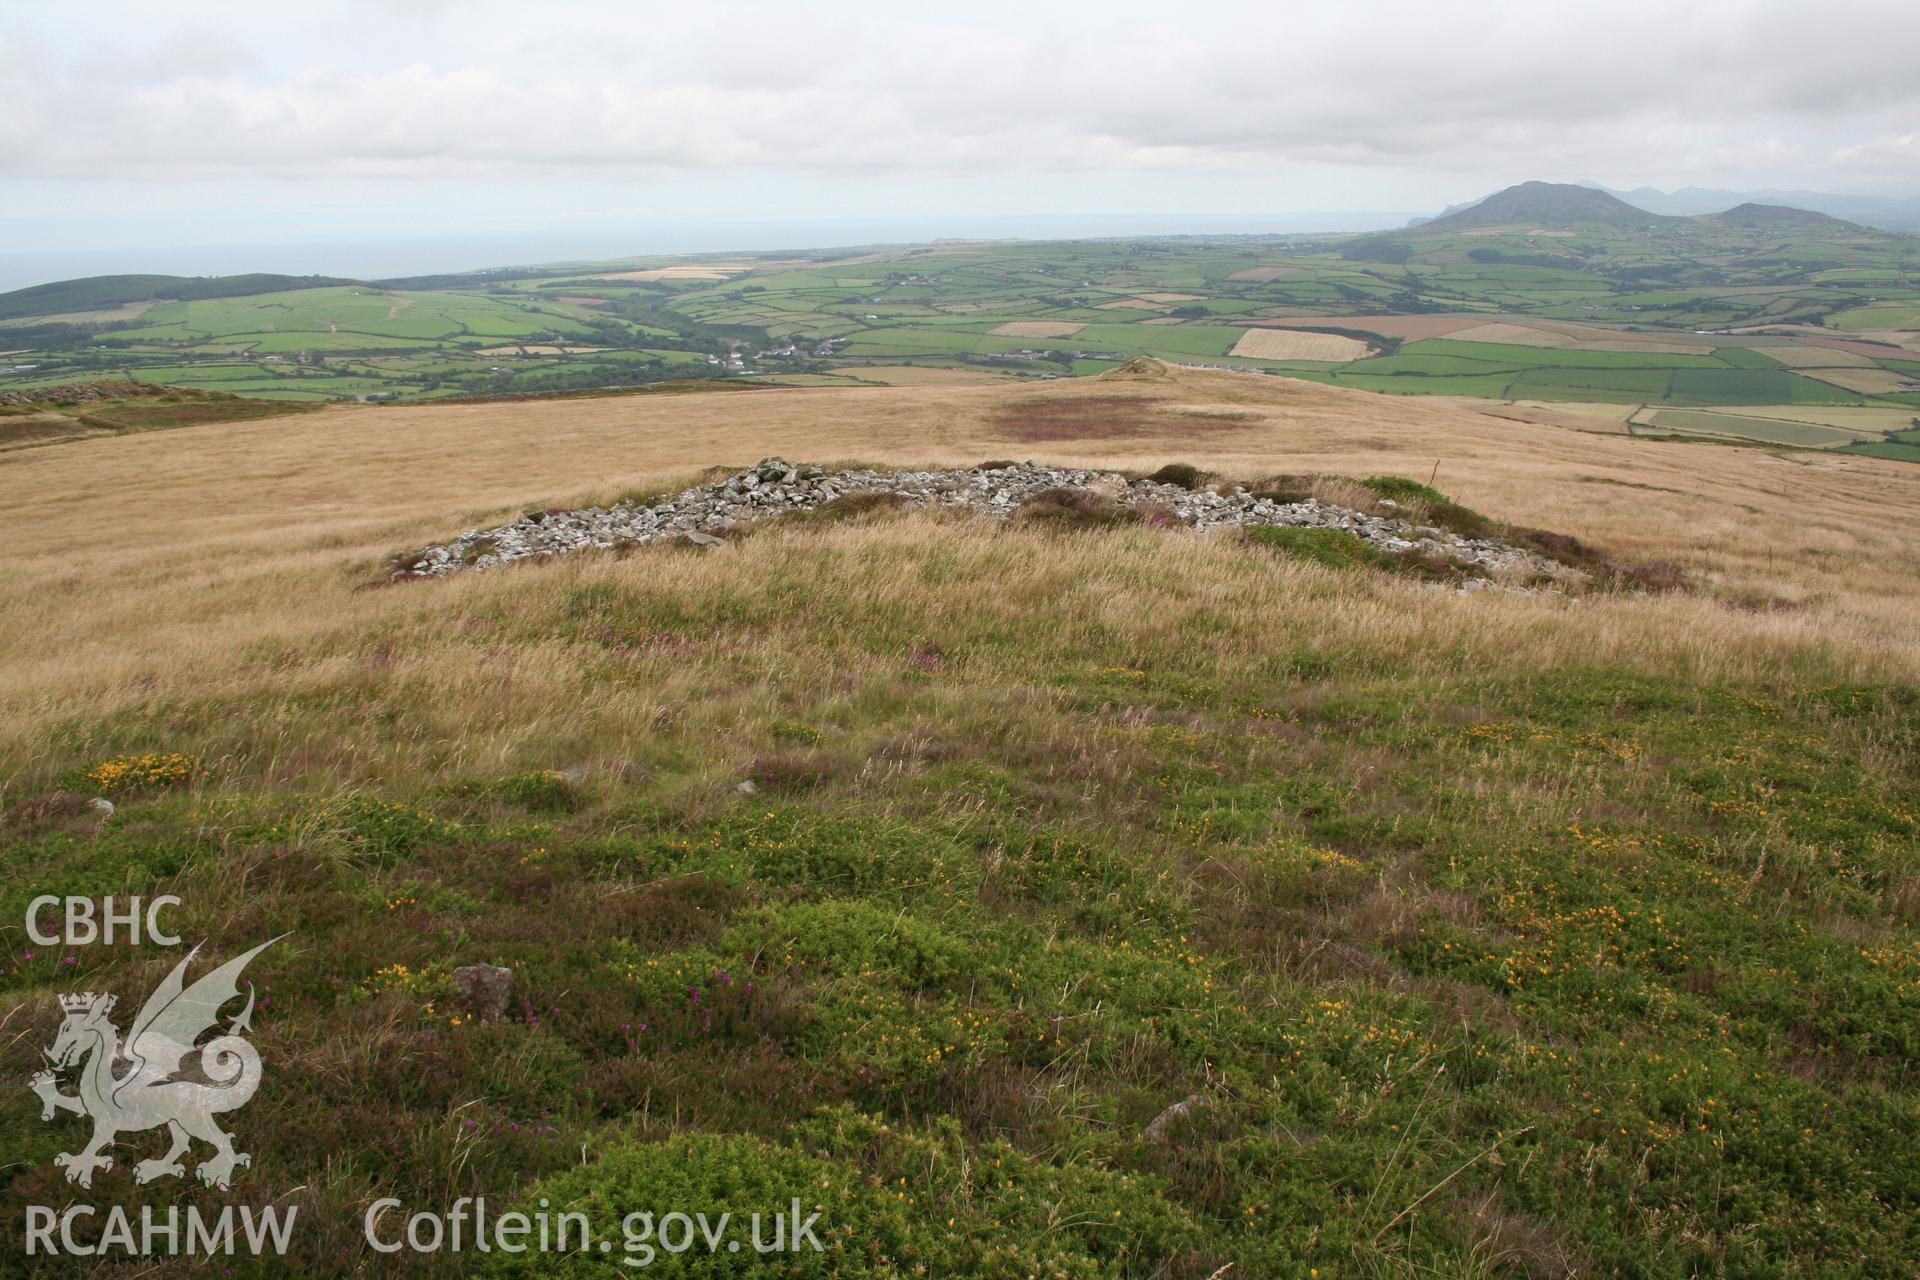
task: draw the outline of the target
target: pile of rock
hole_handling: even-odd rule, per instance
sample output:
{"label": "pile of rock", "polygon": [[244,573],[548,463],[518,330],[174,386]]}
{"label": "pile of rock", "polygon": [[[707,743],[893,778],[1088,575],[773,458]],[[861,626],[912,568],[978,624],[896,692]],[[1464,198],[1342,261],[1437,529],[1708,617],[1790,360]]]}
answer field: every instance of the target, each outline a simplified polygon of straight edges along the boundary
{"label": "pile of rock", "polygon": [[17,407],[51,403],[89,403],[98,401],[169,393],[172,389],[161,385],[124,380],[110,380],[97,382],[53,385],[0,391],[0,406]]}
{"label": "pile of rock", "polygon": [[466,531],[447,544],[431,546],[397,566],[396,578],[431,577],[586,549],[609,549],[674,539],[715,546],[736,525],[770,516],[807,511],[853,495],[890,494],[904,506],[960,508],[1003,517],[1050,490],[1082,490],[1123,507],[1150,509],[1164,518],[1204,531],[1226,526],[1269,525],[1342,529],[1390,553],[1420,553],[1481,571],[1487,578],[1520,576],[1579,577],[1578,571],[1534,552],[1497,539],[1464,537],[1451,531],[1316,501],[1279,501],[1236,486],[1189,488],[1106,472],[1023,463],[935,471],[827,470],[771,458],[715,484],[695,487],[659,503],[536,512],[495,528]]}

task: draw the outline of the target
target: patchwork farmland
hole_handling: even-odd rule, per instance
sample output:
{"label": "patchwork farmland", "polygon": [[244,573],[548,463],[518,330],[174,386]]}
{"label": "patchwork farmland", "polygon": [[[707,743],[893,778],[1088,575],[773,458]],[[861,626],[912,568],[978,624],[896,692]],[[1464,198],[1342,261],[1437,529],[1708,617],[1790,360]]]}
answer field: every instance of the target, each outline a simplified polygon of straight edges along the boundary
{"label": "patchwork farmland", "polygon": [[[547,394],[722,378],[855,387],[960,375],[1026,379],[1098,374],[1134,357],[1256,371],[1376,392],[1500,402],[1543,423],[1920,459],[1915,433],[1920,399],[1920,241],[1842,224],[1756,230],[1674,218],[1685,227],[1534,226],[1413,229],[1385,235],[936,244],[790,254],[635,260],[364,283],[262,278],[259,291],[197,298],[154,277],[107,277],[0,297],[0,390],[124,378],[285,401]],[[1830,410],[1859,411],[1839,430],[1821,417]]]}

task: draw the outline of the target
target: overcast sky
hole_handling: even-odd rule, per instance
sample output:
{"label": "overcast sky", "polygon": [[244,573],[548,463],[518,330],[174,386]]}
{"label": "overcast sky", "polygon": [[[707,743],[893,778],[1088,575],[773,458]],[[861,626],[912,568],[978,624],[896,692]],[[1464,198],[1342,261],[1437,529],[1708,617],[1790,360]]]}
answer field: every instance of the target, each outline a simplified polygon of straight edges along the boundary
{"label": "overcast sky", "polygon": [[1300,214],[1428,212],[1526,178],[1593,179],[1614,187],[1777,187],[1920,195],[1920,1],[1856,0],[1842,9],[1755,0],[1462,3],[1182,0],[1178,3],[745,3],[564,0],[363,0],[311,5],[3,0],[0,4],[0,285],[94,269],[403,271],[582,256],[974,235],[1285,229],[1338,224]]}

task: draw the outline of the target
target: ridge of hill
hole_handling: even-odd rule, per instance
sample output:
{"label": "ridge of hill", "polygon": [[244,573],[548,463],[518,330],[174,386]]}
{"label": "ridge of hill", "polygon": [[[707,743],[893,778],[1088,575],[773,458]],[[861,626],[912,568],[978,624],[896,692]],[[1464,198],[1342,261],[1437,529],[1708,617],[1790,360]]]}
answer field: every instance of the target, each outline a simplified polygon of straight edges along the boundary
{"label": "ridge of hill", "polygon": [[1415,228],[1419,233],[1450,232],[1470,228],[1526,223],[1560,226],[1579,224],[1600,224],[1625,228],[1651,226],[1670,221],[1664,217],[1641,210],[1604,191],[1574,184],[1531,181],[1511,186],[1465,208],[1424,223]]}
{"label": "ridge of hill", "polygon": [[1906,234],[1920,229],[1920,198],[1772,188],[1739,191],[1721,188],[1688,187],[1670,192],[1647,186],[1626,190],[1613,188],[1585,179],[1579,184],[1607,191],[1633,205],[1662,215],[1695,216],[1710,214],[1744,203],[1787,206],[1817,212],[1879,230]]}
{"label": "ridge of hill", "polygon": [[1720,226],[1745,229],[1806,228],[1869,230],[1856,223],[1815,211],[1788,206],[1767,204],[1750,201],[1719,213],[1699,215],[1699,220]]}
{"label": "ridge of hill", "polygon": [[349,279],[324,276],[294,276],[270,273],[251,273],[232,276],[194,277],[141,274],[110,275],[51,282],[0,294],[0,319],[58,315],[153,301],[182,301],[247,296],[297,289],[351,285],[359,282]]}

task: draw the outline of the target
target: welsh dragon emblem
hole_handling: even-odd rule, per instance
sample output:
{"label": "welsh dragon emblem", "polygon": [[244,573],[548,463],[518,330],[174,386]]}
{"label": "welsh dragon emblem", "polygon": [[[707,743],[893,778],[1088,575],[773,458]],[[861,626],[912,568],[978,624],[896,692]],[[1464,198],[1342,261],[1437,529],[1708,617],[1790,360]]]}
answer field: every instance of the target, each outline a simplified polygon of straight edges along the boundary
{"label": "welsh dragon emblem", "polygon": [[[240,977],[247,964],[277,938],[250,949],[186,986],[185,972],[200,948],[196,945],[152,992],[136,1016],[124,1044],[109,1017],[117,1001],[111,994],[75,993],[59,997],[65,1018],[47,1056],[53,1067],[34,1074],[30,1086],[43,1102],[43,1121],[62,1109],[87,1116],[95,1125],[91,1139],[81,1153],[62,1153],[54,1159],[69,1181],[90,1188],[94,1172],[112,1169],[112,1157],[103,1153],[123,1133],[166,1127],[172,1145],[162,1157],[139,1161],[134,1170],[137,1183],[185,1174],[181,1159],[195,1138],[212,1146],[215,1154],[197,1164],[196,1176],[211,1187],[228,1189],[234,1168],[250,1164],[250,1156],[235,1150],[232,1135],[221,1130],[214,1117],[240,1108],[253,1097],[263,1074],[259,1054],[245,1038],[254,1006],[252,983],[247,983],[246,1004],[224,1031],[203,1045],[195,1043],[217,1024],[221,1007],[240,995]],[[58,1092],[59,1073],[77,1067],[77,1094]]]}

